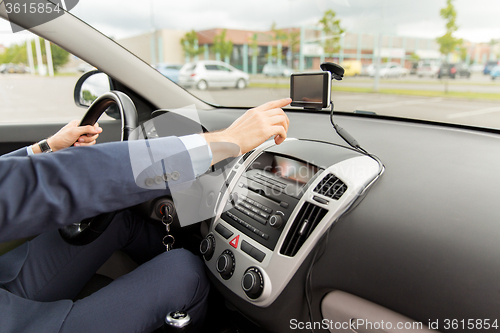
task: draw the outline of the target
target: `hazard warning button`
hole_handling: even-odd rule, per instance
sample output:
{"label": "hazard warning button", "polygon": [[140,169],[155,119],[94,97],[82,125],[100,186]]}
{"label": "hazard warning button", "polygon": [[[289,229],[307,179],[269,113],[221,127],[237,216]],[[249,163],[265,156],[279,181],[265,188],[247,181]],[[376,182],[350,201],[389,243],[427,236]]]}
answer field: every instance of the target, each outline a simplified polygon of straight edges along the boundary
{"label": "hazard warning button", "polygon": [[229,243],[230,245],[236,249],[238,246],[239,239],[239,235],[238,235],[232,239]]}

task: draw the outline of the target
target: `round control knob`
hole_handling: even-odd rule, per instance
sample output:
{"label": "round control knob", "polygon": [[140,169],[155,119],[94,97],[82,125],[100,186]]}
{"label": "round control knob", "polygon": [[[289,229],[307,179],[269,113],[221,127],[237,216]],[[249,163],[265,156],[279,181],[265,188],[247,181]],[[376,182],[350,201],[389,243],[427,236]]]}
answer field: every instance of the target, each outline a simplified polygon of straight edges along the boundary
{"label": "round control knob", "polygon": [[239,199],[239,196],[237,192],[232,192],[230,195],[230,200],[235,204],[237,204]]}
{"label": "round control knob", "polygon": [[208,261],[212,258],[215,248],[215,240],[213,235],[209,234],[206,238],[201,241],[200,246],[200,251],[204,258]]}
{"label": "round control knob", "polygon": [[252,267],[247,270],[243,276],[242,281],[242,287],[244,291],[249,298],[254,299],[258,298],[262,294],[263,288],[263,278],[261,273],[256,267]]}
{"label": "round control knob", "polygon": [[232,275],[234,271],[234,255],[228,250],[226,250],[218,257],[216,267],[217,270],[220,274],[222,278],[226,280],[230,278]]}
{"label": "round control knob", "polygon": [[284,214],[280,211],[278,211],[269,218],[269,223],[272,228],[278,229],[283,225],[284,221]]}

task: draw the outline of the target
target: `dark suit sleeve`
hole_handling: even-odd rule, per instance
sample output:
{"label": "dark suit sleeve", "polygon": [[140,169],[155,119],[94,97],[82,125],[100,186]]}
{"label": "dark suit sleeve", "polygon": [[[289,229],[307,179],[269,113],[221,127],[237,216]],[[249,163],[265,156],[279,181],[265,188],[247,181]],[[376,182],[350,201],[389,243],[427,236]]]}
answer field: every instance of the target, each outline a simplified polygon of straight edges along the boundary
{"label": "dark suit sleeve", "polygon": [[[108,212],[132,206],[150,199],[167,194],[178,186],[189,184],[195,178],[189,154],[178,137],[170,137],[145,141],[114,142],[87,147],[73,147],[54,153],[20,157],[12,156],[0,158],[0,242],[16,239],[38,234],[48,230],[58,228],[104,212]],[[167,174],[176,177],[162,177]]]}
{"label": "dark suit sleeve", "polygon": [[12,157],[16,156],[18,157],[29,156],[26,149],[28,148],[25,147],[21,148],[6,154],[0,156],[0,158],[8,157]]}

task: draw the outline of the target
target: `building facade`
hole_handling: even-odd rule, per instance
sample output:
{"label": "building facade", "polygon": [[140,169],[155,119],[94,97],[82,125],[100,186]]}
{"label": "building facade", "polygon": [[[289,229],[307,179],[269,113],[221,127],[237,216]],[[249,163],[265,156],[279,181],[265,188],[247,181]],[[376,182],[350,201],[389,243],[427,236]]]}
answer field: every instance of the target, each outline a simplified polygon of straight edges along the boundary
{"label": "building facade", "polygon": [[[164,63],[183,64],[191,61],[204,60],[218,60],[225,61],[243,71],[254,74],[261,73],[264,65],[270,63],[282,64],[300,71],[320,68],[319,64],[324,61],[332,61],[340,63],[345,60],[357,60],[366,65],[373,63],[379,53],[383,62],[394,62],[399,63],[404,67],[409,68],[418,60],[445,60],[439,51],[439,46],[435,39],[387,35],[372,34],[361,32],[348,32],[341,35],[338,41],[338,50],[332,54],[325,54],[322,45],[327,38],[318,26],[313,27],[289,28],[281,29],[288,37],[278,39],[273,31],[258,31],[227,29],[219,28],[195,32],[197,36],[196,47],[202,50],[200,55],[193,57],[185,55],[181,44],[181,40],[187,32],[183,31],[162,29],[117,41],[122,45],[150,64]],[[463,61],[468,64],[477,63],[484,64],[487,60],[497,59],[493,44],[481,44],[465,42],[466,54],[466,59],[459,59],[458,55],[449,56],[448,61]],[[227,40],[233,43],[232,54],[223,59],[220,55],[213,51],[214,39],[225,30]],[[500,55],[500,44],[497,51]]]}

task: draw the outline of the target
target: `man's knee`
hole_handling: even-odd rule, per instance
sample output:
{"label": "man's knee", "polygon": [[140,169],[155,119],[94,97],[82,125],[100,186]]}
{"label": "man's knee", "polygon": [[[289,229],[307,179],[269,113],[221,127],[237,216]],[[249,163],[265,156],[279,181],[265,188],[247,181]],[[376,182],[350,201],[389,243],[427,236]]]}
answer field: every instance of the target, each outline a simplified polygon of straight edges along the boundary
{"label": "man's knee", "polygon": [[160,261],[160,265],[166,274],[170,275],[173,273],[177,282],[175,284],[179,292],[179,296],[183,298],[186,309],[192,307],[205,300],[209,290],[209,283],[205,273],[204,265],[201,259],[185,249],[177,249],[164,253],[154,258]]}

